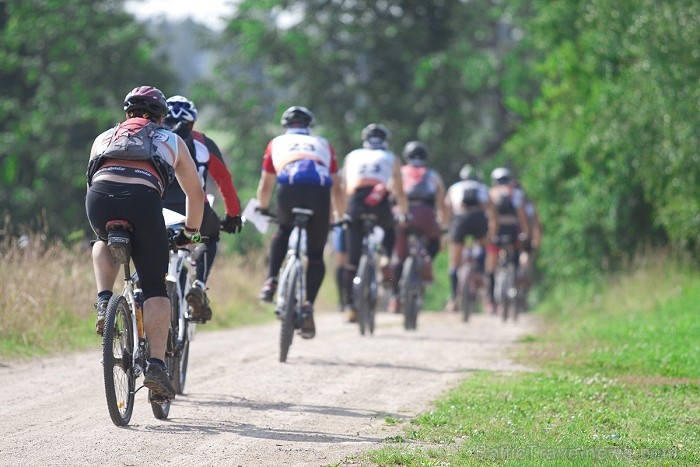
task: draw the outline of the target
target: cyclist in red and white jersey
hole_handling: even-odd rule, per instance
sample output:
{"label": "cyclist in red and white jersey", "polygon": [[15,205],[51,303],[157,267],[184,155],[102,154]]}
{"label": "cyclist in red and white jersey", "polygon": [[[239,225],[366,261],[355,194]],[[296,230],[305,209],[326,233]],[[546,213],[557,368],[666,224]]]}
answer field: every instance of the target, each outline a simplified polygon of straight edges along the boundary
{"label": "cyclist in red and white jersey", "polygon": [[260,211],[265,212],[269,210],[273,188],[277,186],[276,198],[278,229],[271,241],[268,277],[260,293],[260,300],[270,303],[277,288],[279,271],[286,255],[290,235],[293,228],[292,208],[304,208],[313,210],[314,214],[307,225],[307,302],[303,304],[301,336],[308,339],[315,337],[315,324],[313,318],[313,305],[325,275],[323,253],[330,225],[331,202],[337,219],[343,214],[344,202],[338,172],[338,166],[333,146],[324,138],[310,133],[315,119],[310,110],[302,106],[292,106],[283,113],[281,123],[285,130],[284,134],[275,137],[268,144],[263,155],[262,172],[257,192]]}

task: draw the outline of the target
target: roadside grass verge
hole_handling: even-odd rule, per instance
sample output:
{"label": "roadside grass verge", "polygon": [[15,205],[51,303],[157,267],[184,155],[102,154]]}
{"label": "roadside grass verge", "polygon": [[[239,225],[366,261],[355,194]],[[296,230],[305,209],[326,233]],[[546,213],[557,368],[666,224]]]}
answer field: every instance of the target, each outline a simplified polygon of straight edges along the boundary
{"label": "roadside grass verge", "polygon": [[698,322],[698,304],[700,300],[700,275],[674,265],[645,264],[635,272],[595,286],[575,284],[562,287],[537,310],[547,318],[548,325],[541,335],[524,338],[517,358],[537,368],[537,372],[512,374],[478,372],[437,402],[433,411],[421,415],[406,425],[403,435],[386,440],[384,447],[366,455],[365,460],[375,465],[437,466],[451,465],[700,465],[700,326]]}
{"label": "roadside grass verge", "polygon": [[[8,237],[0,243],[0,353],[0,359],[12,359],[48,355],[66,351],[100,347],[101,340],[94,331],[96,289],[89,246],[81,244],[70,247],[58,242],[50,243],[38,232],[21,239]],[[265,276],[261,255],[248,257],[222,254],[218,258],[208,282],[208,293],[214,312],[212,321],[198,327],[198,331],[269,321],[275,319],[272,311],[258,304],[257,294]],[[121,275],[115,285],[115,293],[121,289]]]}

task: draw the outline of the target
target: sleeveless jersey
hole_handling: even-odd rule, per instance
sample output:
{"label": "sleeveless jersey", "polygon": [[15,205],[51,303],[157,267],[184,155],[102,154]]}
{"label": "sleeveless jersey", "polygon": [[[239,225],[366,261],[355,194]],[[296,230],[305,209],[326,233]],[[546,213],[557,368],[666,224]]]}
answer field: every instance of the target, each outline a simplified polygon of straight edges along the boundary
{"label": "sleeveless jersey", "polygon": [[263,170],[269,173],[276,173],[278,183],[289,186],[293,184],[331,186],[332,182],[331,175],[337,172],[337,164],[333,148],[326,139],[315,135],[291,133],[285,133],[274,138],[269,142],[264,154],[263,165]]}
{"label": "sleeveless jersey", "polygon": [[394,165],[396,160],[394,154],[389,151],[382,149],[373,149],[359,148],[349,153],[346,157],[344,163],[344,173],[346,185],[346,194],[353,194],[357,188],[365,186],[373,186],[380,183],[386,185],[393,175]]}
{"label": "sleeveless jersey", "polygon": [[[167,186],[163,186],[167,181],[162,179],[159,173],[150,161],[132,161],[116,159],[107,159],[94,174],[93,178],[101,173],[111,173],[124,176],[144,179],[154,184],[162,194]],[[177,135],[166,129],[161,127],[156,129],[152,139],[156,149],[156,155],[160,157],[163,161],[172,167],[176,162],[178,155]],[[104,132],[95,139],[94,150],[94,155],[90,157],[92,159],[103,153],[109,146],[113,136],[118,127],[118,125]],[[135,118],[129,120],[143,120],[147,123],[146,119]]]}
{"label": "sleeveless jersey", "polygon": [[428,204],[434,204],[438,186],[432,170],[424,166],[416,166],[408,164],[401,167],[403,186],[403,190],[409,201],[420,202]]}

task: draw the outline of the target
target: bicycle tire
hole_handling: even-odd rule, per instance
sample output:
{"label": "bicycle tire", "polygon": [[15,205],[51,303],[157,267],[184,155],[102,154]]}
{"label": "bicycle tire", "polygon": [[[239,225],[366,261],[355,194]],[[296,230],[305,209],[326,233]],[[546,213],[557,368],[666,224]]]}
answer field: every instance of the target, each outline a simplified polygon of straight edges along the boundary
{"label": "bicycle tire", "polygon": [[421,281],[418,262],[414,257],[409,256],[405,261],[403,266],[402,273],[400,291],[400,301],[403,307],[404,317],[404,326],[405,330],[415,330],[417,326],[417,318],[419,306]]}
{"label": "bicycle tire", "polygon": [[293,340],[294,333],[296,326],[296,319],[297,299],[296,295],[297,289],[297,277],[298,273],[295,267],[291,267],[284,277],[284,306],[282,310],[282,323],[280,333],[280,350],[279,361],[284,364],[287,360],[289,349]]}
{"label": "bicycle tire", "polygon": [[125,297],[121,295],[114,295],[109,301],[105,318],[102,355],[106,401],[110,417],[116,426],[127,426],[133,413],[135,390],[135,380],[133,360],[134,338],[134,330],[131,311]]}
{"label": "bicycle tire", "polygon": [[510,264],[509,267],[510,286],[508,295],[510,312],[510,316],[513,321],[517,321],[519,312],[519,290],[518,290],[516,274],[517,274],[514,264]]}
{"label": "bicycle tire", "polygon": [[506,276],[507,274],[504,266],[498,266],[495,273],[494,280],[494,298],[497,308],[500,308],[501,316],[504,321],[507,319],[507,286],[506,282],[507,280]]}
{"label": "bicycle tire", "polygon": [[179,316],[181,303],[181,299],[178,294],[176,284],[169,282],[167,284],[167,291],[170,302],[171,310],[171,327],[172,331],[169,342],[172,342],[174,363],[173,361],[171,376],[174,389],[178,395],[184,394],[184,389],[186,380],[189,351],[189,336],[188,323],[185,319],[185,329],[183,335],[183,342],[178,344],[179,326]]}
{"label": "bicycle tire", "polygon": [[472,289],[473,276],[474,272],[472,266],[468,264],[462,265],[459,271],[459,290],[460,292],[459,297],[460,309],[462,316],[462,322],[468,322],[471,315],[475,312],[476,304],[476,291]]}
{"label": "bicycle tire", "polygon": [[515,298],[512,293],[514,285],[514,273],[515,275],[514,265],[509,263],[505,267],[503,272],[504,276],[504,281],[502,293],[503,295],[503,313],[502,318],[505,323],[510,318],[512,318],[514,311],[514,302]]}
{"label": "bicycle tire", "polygon": [[360,260],[356,276],[353,282],[353,301],[357,307],[358,322],[361,335],[365,335],[366,332],[373,333],[374,328],[373,317],[371,302],[371,293],[372,267],[367,256],[363,255]]}

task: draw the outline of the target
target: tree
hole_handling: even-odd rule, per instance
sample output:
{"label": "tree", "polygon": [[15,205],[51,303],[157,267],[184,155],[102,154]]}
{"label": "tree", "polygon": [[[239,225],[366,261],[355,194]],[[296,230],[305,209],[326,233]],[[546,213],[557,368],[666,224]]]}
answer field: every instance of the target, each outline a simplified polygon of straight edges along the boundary
{"label": "tree", "polygon": [[[260,155],[266,140],[279,130],[276,120],[286,106],[305,105],[317,114],[320,131],[331,140],[341,155],[360,145],[360,130],[370,122],[381,121],[393,131],[393,149],[399,154],[405,142],[416,138],[425,141],[431,150],[433,163],[452,179],[465,162],[479,162],[494,155],[514,128],[513,114],[506,109],[500,83],[506,72],[502,59],[515,42],[511,36],[514,26],[506,20],[506,8],[486,0],[426,2],[421,0],[377,1],[360,0],[351,2],[316,0],[297,1],[243,0],[221,39],[229,57],[218,66],[215,80],[200,88],[200,96],[218,104],[227,111],[221,114],[221,125],[236,134],[233,153],[238,165],[251,166],[251,156]],[[259,159],[253,159],[251,170],[259,171]]]}
{"label": "tree", "polygon": [[584,0],[573,2],[534,1],[536,13],[527,27],[529,34],[525,45],[541,57],[533,71],[542,91],[529,112],[523,112],[524,124],[505,148],[505,153],[517,161],[525,185],[539,202],[549,238],[542,258],[547,266],[567,276],[578,276],[586,272],[616,269],[647,245],[669,243],[700,255],[700,219],[697,215],[700,201],[700,166],[698,162],[698,115],[700,64],[700,4],[690,0],[659,2],[651,0]]}
{"label": "tree", "polygon": [[123,117],[122,98],[135,86],[145,84],[167,87],[171,83],[168,71],[163,62],[152,55],[151,42],[143,27],[122,11],[122,2],[99,0],[88,2],[77,0],[5,0],[0,3],[0,82],[0,145],[3,149],[0,158],[0,180],[4,189],[0,192],[0,204],[3,208],[6,227],[36,224],[40,216],[51,234],[63,234],[88,229],[84,208],[86,162],[93,139],[102,131]]}

